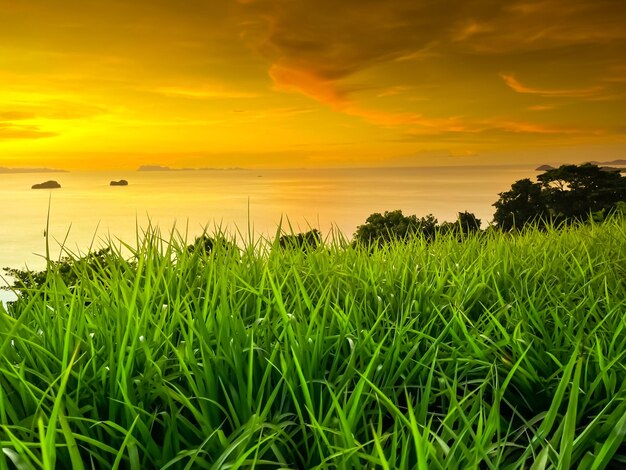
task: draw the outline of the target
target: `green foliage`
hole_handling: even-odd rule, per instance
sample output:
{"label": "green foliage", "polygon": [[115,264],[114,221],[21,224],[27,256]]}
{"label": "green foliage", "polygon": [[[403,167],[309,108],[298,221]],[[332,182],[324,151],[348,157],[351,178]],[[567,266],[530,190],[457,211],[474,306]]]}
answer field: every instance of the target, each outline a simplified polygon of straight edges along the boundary
{"label": "green foliage", "polygon": [[626,463],[624,436],[626,409],[626,220],[615,217],[600,224],[572,225],[559,230],[530,228],[514,236],[496,231],[466,236],[461,244],[455,237],[412,238],[366,249],[330,243],[315,251],[275,250],[276,240],[258,240],[232,257],[220,249],[188,251],[186,243],[174,237],[167,243],[158,233],[148,232],[128,256],[115,247],[96,264],[68,259],[78,276],[70,290],[59,269],[53,271],[0,317],[0,468],[292,468],[296,469],[359,468],[427,469],[620,468]]}
{"label": "green foliage", "polygon": [[466,211],[457,213],[457,222],[445,222],[439,225],[436,218],[431,214],[419,219],[416,215],[404,216],[401,210],[386,211],[384,214],[376,213],[371,214],[363,225],[359,226],[354,236],[354,244],[360,244],[364,246],[371,246],[376,245],[380,247],[391,242],[407,242],[417,237],[431,242],[439,235],[449,236],[453,235],[461,240],[466,236],[480,231],[481,221],[472,213]]}
{"label": "green foliage", "polygon": [[438,234],[454,234],[461,239],[468,235],[480,232],[481,220],[476,217],[475,214],[466,211],[457,213],[457,222],[443,222],[438,228]]}
{"label": "green foliage", "polygon": [[546,202],[553,216],[557,221],[584,220],[588,218],[590,213],[602,213],[606,214],[615,209],[617,202],[626,201],[626,178],[622,177],[619,171],[608,171],[591,164],[578,165],[564,165],[557,169],[550,170],[537,177],[542,184],[545,195]]}
{"label": "green foliage", "polygon": [[539,226],[543,226],[548,217],[549,213],[540,183],[534,183],[529,179],[522,179],[512,184],[511,190],[499,194],[500,198],[494,205],[496,209],[494,216],[494,223],[503,230],[508,231],[521,228],[531,223]]}
{"label": "green foliage", "polygon": [[99,275],[103,274],[102,267],[107,265],[111,252],[111,248],[104,248],[95,252],[91,252],[84,256],[77,256],[73,255],[65,256],[57,261],[51,260],[48,264],[48,269],[41,271],[34,271],[26,269],[4,268],[5,273],[14,279],[12,288],[20,291],[22,296],[27,297],[33,293],[41,294],[48,281],[49,275],[53,273],[60,280],[68,287],[74,288],[81,282],[87,280],[92,280]]}
{"label": "green foliage", "polygon": [[313,229],[304,233],[282,235],[279,239],[279,246],[284,249],[289,248],[294,248],[306,251],[314,250],[321,244],[322,240],[321,234],[318,229]]}
{"label": "green foliage", "polygon": [[598,221],[603,219],[610,213],[615,211],[619,203],[626,201],[626,178],[622,177],[619,171],[607,170],[591,164],[563,165],[556,169],[547,170],[537,178],[539,182],[535,183],[528,179],[519,180],[513,184],[510,191],[500,193],[500,199],[493,205],[497,208],[493,218],[497,226],[507,231],[521,228],[530,223],[544,223],[549,220],[556,224],[592,219]]}
{"label": "green foliage", "polygon": [[459,226],[462,233],[467,234],[474,233],[479,231],[481,226],[481,220],[479,219],[472,213],[466,211],[457,214],[457,221]]}
{"label": "green foliage", "polygon": [[202,235],[195,238],[194,243],[187,246],[187,252],[191,254],[197,254],[203,256],[207,256],[214,252],[218,252],[223,255],[232,256],[239,256],[240,251],[235,241],[228,239],[224,234],[220,233],[213,237],[210,236],[205,233]]}
{"label": "green foliage", "polygon": [[437,221],[432,214],[418,219],[416,215],[404,216],[401,210],[387,211],[384,214],[376,213],[371,214],[366,220],[365,224],[358,226],[354,236],[355,242],[368,246],[376,245],[381,246],[391,241],[407,241],[413,237],[420,236],[430,240],[434,239],[437,226]]}

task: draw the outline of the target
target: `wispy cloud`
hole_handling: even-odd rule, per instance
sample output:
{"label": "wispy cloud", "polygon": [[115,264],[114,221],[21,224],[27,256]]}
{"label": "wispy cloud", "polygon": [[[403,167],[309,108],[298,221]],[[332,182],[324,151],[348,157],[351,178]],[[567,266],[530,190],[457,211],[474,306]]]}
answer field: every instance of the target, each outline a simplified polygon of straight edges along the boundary
{"label": "wispy cloud", "polygon": [[[15,99],[15,94],[8,100],[12,109],[0,110],[0,140],[29,139],[37,139],[53,137],[61,134],[56,130],[48,130],[49,127],[56,128],[59,122],[66,121],[88,120],[100,116],[106,115],[108,111],[96,105],[86,105],[79,103],[44,98],[40,101],[25,94],[19,95],[22,99]],[[25,98],[30,98],[29,102]]]}
{"label": "wispy cloud", "polygon": [[41,130],[40,127],[34,125],[18,124],[11,122],[4,122],[0,121],[0,141],[4,140],[23,139],[39,139],[57,136],[58,133]]}
{"label": "wispy cloud", "polygon": [[527,94],[533,94],[548,97],[582,98],[586,98],[596,96],[601,93],[604,89],[602,86],[596,86],[584,88],[570,89],[544,89],[527,86],[518,81],[514,75],[510,74],[499,74],[509,88],[518,93]]}
{"label": "wispy cloud", "polygon": [[594,135],[604,135],[607,131],[601,128],[573,127],[554,125],[549,125],[513,120],[501,119],[488,121],[489,124],[495,129],[514,134],[532,134],[545,135],[562,136],[583,135],[587,136]]}
{"label": "wispy cloud", "polygon": [[306,70],[286,67],[278,65],[272,65],[269,70],[269,74],[272,79],[276,89],[291,92],[298,92],[310,97],[318,101],[328,105],[334,109],[342,109],[349,103],[348,96],[348,91],[341,88],[336,81],[324,78],[319,76],[313,72]]}
{"label": "wispy cloud", "polygon": [[533,111],[546,111],[555,109],[557,107],[554,105],[532,105],[527,107],[528,110]]}
{"label": "wispy cloud", "polygon": [[420,132],[433,135],[448,132],[464,132],[468,130],[466,126],[459,117],[441,118],[429,118],[415,112],[396,112],[370,108],[361,105],[350,96],[350,89],[341,86],[341,82],[320,77],[306,71],[290,69],[273,65],[270,69],[270,75],[274,82],[276,88],[284,91],[301,93],[325,105],[338,112],[360,118],[369,123],[385,127],[408,127]]}
{"label": "wispy cloud", "polygon": [[193,99],[240,99],[257,98],[261,94],[231,89],[226,87],[218,86],[197,86],[193,87],[189,86],[163,86],[151,89],[152,92],[172,97],[179,97]]}
{"label": "wispy cloud", "polygon": [[388,87],[380,91],[377,95],[378,97],[382,97],[393,96],[404,94],[412,89],[410,88],[412,87],[399,85],[397,86]]}

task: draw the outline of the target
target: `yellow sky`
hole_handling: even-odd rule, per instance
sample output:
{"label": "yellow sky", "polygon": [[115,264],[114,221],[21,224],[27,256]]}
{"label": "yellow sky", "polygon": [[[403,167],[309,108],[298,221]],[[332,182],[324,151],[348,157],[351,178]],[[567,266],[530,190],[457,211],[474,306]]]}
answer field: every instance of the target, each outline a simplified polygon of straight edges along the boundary
{"label": "yellow sky", "polygon": [[0,167],[44,166],[71,169],[132,168],[142,165],[244,167],[493,164],[602,160],[626,157],[626,3],[622,0],[392,0],[0,0]]}

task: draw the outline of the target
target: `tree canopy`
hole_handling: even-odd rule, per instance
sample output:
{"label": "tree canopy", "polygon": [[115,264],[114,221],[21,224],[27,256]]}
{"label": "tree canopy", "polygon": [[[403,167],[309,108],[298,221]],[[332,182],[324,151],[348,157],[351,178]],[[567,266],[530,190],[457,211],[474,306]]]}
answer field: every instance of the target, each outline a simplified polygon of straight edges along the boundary
{"label": "tree canopy", "polygon": [[321,234],[318,229],[313,229],[304,233],[282,235],[279,240],[279,246],[284,249],[291,248],[296,248],[304,251],[315,250],[321,242],[322,239]]}
{"label": "tree canopy", "polygon": [[355,242],[367,245],[371,245],[375,244],[382,245],[392,240],[406,240],[410,237],[414,236],[421,235],[429,239],[434,238],[437,225],[437,220],[431,213],[425,217],[419,218],[416,215],[404,216],[401,210],[395,210],[382,213],[373,213],[366,220],[365,224],[358,226],[354,236]]}
{"label": "tree canopy", "polygon": [[522,228],[530,222],[535,222],[541,225],[548,221],[555,223],[566,223],[585,220],[592,216],[603,218],[616,209],[620,201],[626,201],[626,178],[622,177],[619,170],[601,168],[591,163],[581,165],[563,165],[558,168],[550,169],[537,177],[538,182],[533,182],[529,179],[518,180],[512,185],[510,190],[499,194],[500,198],[493,204],[496,208],[494,223],[500,228],[506,231]]}

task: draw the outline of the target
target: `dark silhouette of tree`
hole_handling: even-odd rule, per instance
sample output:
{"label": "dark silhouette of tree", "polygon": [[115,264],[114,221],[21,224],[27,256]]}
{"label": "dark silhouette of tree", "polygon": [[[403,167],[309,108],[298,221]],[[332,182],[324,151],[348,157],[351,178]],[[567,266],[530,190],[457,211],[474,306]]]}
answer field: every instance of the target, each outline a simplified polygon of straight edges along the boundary
{"label": "dark silhouette of tree", "polygon": [[582,165],[563,165],[556,169],[549,170],[538,176],[551,217],[558,222],[577,220],[585,220],[593,213],[599,213],[602,218],[609,212],[614,210],[618,202],[626,200],[626,178],[622,177],[619,171],[604,169],[592,164],[584,164]]}
{"label": "dark silhouette of tree", "polygon": [[454,222],[443,222],[438,228],[438,233],[442,235],[455,234],[460,239],[467,235],[481,231],[480,230],[481,220],[477,218],[475,214],[466,211],[457,213],[457,220]]}
{"label": "dark silhouette of tree", "polygon": [[529,179],[523,179],[513,183],[509,191],[499,193],[500,198],[497,202],[493,204],[496,208],[494,216],[494,221],[497,226],[503,230],[508,231],[516,229],[520,229],[530,222],[540,223],[549,215],[541,184],[539,183],[534,183]]}
{"label": "dark silhouette of tree", "polygon": [[457,224],[463,234],[467,234],[474,233],[479,231],[481,226],[481,220],[476,217],[475,214],[465,211],[463,213],[459,212],[457,216]]}
{"label": "dark silhouette of tree", "polygon": [[425,217],[419,218],[415,215],[405,216],[400,209],[393,211],[387,211],[383,214],[377,213],[373,213],[366,219],[366,223],[358,227],[354,235],[355,242],[367,245],[377,244],[381,246],[392,240],[398,240],[405,241],[411,237],[422,236],[429,240],[435,239],[437,227],[437,220],[431,213]]}
{"label": "dark silhouette of tree", "polygon": [[558,168],[548,170],[538,176],[538,182],[534,183],[529,179],[519,180],[513,184],[510,191],[500,193],[500,198],[495,204],[494,222],[500,228],[507,231],[521,228],[531,222],[543,223],[548,220],[556,224],[577,221],[583,221],[593,216],[602,219],[609,213],[617,209],[619,201],[626,201],[626,178],[622,177],[618,170],[602,168],[592,164],[564,165]]}
{"label": "dark silhouette of tree", "polygon": [[296,248],[305,251],[314,250],[321,244],[321,233],[316,228],[307,232],[303,233],[284,235],[280,237],[279,242],[280,247],[284,249],[289,248]]}
{"label": "dark silhouette of tree", "polygon": [[239,255],[240,251],[236,244],[222,236],[214,238],[204,234],[195,239],[193,244],[187,246],[187,251],[190,253],[198,253],[204,255],[209,255],[214,251],[219,251],[225,254],[234,254]]}

